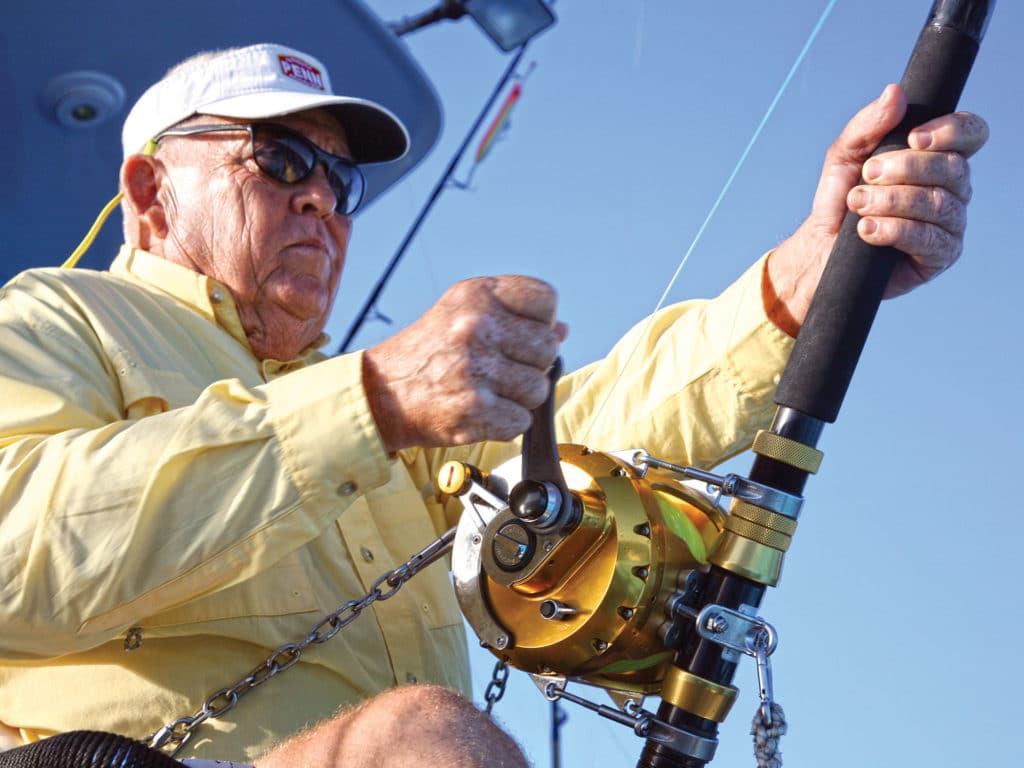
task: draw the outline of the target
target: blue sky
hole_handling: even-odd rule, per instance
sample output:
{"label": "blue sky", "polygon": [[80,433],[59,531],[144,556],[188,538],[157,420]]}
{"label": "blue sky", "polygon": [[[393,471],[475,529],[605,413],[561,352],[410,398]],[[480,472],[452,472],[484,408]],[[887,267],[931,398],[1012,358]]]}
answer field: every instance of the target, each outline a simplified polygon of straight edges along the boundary
{"label": "blue sky", "polygon": [[[1024,219],[1020,29],[1024,29],[1024,8],[1002,0],[960,105],[988,118],[993,139],[972,164],[975,193],[962,262],[924,290],[882,307],[838,421],[824,431],[822,471],[807,484],[805,510],[778,589],[770,591],[761,609],[782,636],[774,662],[776,692],[791,721],[782,749],[788,766],[1004,765],[1017,754],[1017,708],[1024,677],[1017,655],[1021,629],[1018,558],[1024,527],[1015,488],[1022,434],[1020,285],[1024,276],[1015,230]],[[537,62],[506,134],[475,174],[472,191],[447,190],[377,306],[394,324],[370,323],[356,341],[369,347],[422,314],[453,281],[479,274],[525,273],[549,280],[560,293],[560,316],[572,329],[562,354],[570,368],[600,357],[620,334],[652,309],[828,0],[710,3],[663,0],[562,0],[554,7],[561,20],[532,45],[525,60]],[[840,0],[675,287],[671,300],[712,296],[797,225],[808,209],[825,150],[849,117],[901,74],[930,6],[928,0]],[[508,60],[468,21],[441,24],[405,39],[440,93],[447,119],[443,138],[426,163],[359,217],[337,306],[328,329],[339,340]],[[632,766],[642,743],[627,731],[574,707],[563,733],[563,766]],[[524,674],[514,673],[497,713],[541,766],[549,765],[547,707]],[[745,660],[735,681],[743,692],[723,730],[716,765],[753,765],[747,728],[756,703],[754,665]],[[423,0],[375,0],[369,4],[385,18],[399,18],[431,5]],[[480,700],[493,660],[479,653],[472,662]],[[751,461],[744,455],[729,466],[745,473]]]}

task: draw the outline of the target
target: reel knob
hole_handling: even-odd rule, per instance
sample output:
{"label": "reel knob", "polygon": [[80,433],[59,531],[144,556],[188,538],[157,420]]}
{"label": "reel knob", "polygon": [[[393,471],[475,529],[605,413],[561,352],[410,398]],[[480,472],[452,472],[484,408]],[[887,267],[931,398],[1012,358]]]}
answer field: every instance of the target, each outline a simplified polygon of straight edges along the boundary
{"label": "reel knob", "polygon": [[509,508],[515,516],[536,529],[545,529],[550,527],[557,518],[563,503],[562,495],[556,486],[551,482],[532,480],[524,480],[513,487],[509,497]]}

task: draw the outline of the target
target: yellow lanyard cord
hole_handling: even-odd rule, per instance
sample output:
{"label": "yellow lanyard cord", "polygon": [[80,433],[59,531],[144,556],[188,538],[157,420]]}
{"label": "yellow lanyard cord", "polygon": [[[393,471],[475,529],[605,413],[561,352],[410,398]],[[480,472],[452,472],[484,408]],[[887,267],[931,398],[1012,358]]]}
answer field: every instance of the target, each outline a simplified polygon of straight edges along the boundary
{"label": "yellow lanyard cord", "polygon": [[[83,239],[63,264],[62,268],[70,269],[75,267],[83,255],[92,244],[106,220],[114,209],[122,201],[123,193],[119,192],[104,206]],[[157,148],[157,144],[150,139],[140,153],[147,156],[152,156]]]}
{"label": "yellow lanyard cord", "polygon": [[119,192],[107,203],[101,211],[85,236],[76,248],[62,265],[62,268],[70,269],[75,267],[82,256],[91,245],[106,220],[114,209],[120,202],[124,194]]}

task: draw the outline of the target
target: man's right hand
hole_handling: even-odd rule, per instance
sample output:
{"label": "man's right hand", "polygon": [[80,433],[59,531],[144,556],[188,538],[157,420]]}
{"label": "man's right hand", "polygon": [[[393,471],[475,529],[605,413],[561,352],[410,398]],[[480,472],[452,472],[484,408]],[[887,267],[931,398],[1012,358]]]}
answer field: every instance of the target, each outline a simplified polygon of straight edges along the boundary
{"label": "man's right hand", "polygon": [[408,447],[445,447],[489,440],[509,440],[524,432],[531,423],[530,411],[544,401],[549,391],[547,372],[567,334],[567,327],[556,320],[557,296],[552,286],[524,275],[469,279],[453,286],[416,323],[363,354],[363,384],[385,448],[391,453]]}

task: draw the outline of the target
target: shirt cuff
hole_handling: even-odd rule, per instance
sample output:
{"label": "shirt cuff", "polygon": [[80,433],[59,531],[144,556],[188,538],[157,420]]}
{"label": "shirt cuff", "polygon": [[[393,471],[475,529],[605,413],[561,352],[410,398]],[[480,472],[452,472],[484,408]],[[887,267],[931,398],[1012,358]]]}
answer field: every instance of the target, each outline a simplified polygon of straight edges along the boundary
{"label": "shirt cuff", "polygon": [[279,441],[282,462],[303,498],[308,501],[322,501],[360,495],[389,481],[392,460],[387,454],[371,413],[362,383],[362,353],[358,352],[329,359],[283,376],[265,385],[270,408],[270,417]]}
{"label": "shirt cuff", "polygon": [[770,402],[782,371],[792,350],[794,339],[775,323],[768,314],[763,297],[763,283],[770,251],[749,268],[745,274],[725,291],[718,300],[709,304],[706,323],[709,328],[731,328],[727,355],[722,363],[722,370],[734,381],[738,393],[759,402]]}
{"label": "shirt cuff", "polygon": [[793,316],[777,294],[770,278],[768,267],[768,262],[775,249],[767,253],[763,260],[761,283],[761,290],[762,302],[767,318],[779,329],[792,338],[796,338],[802,326]]}

